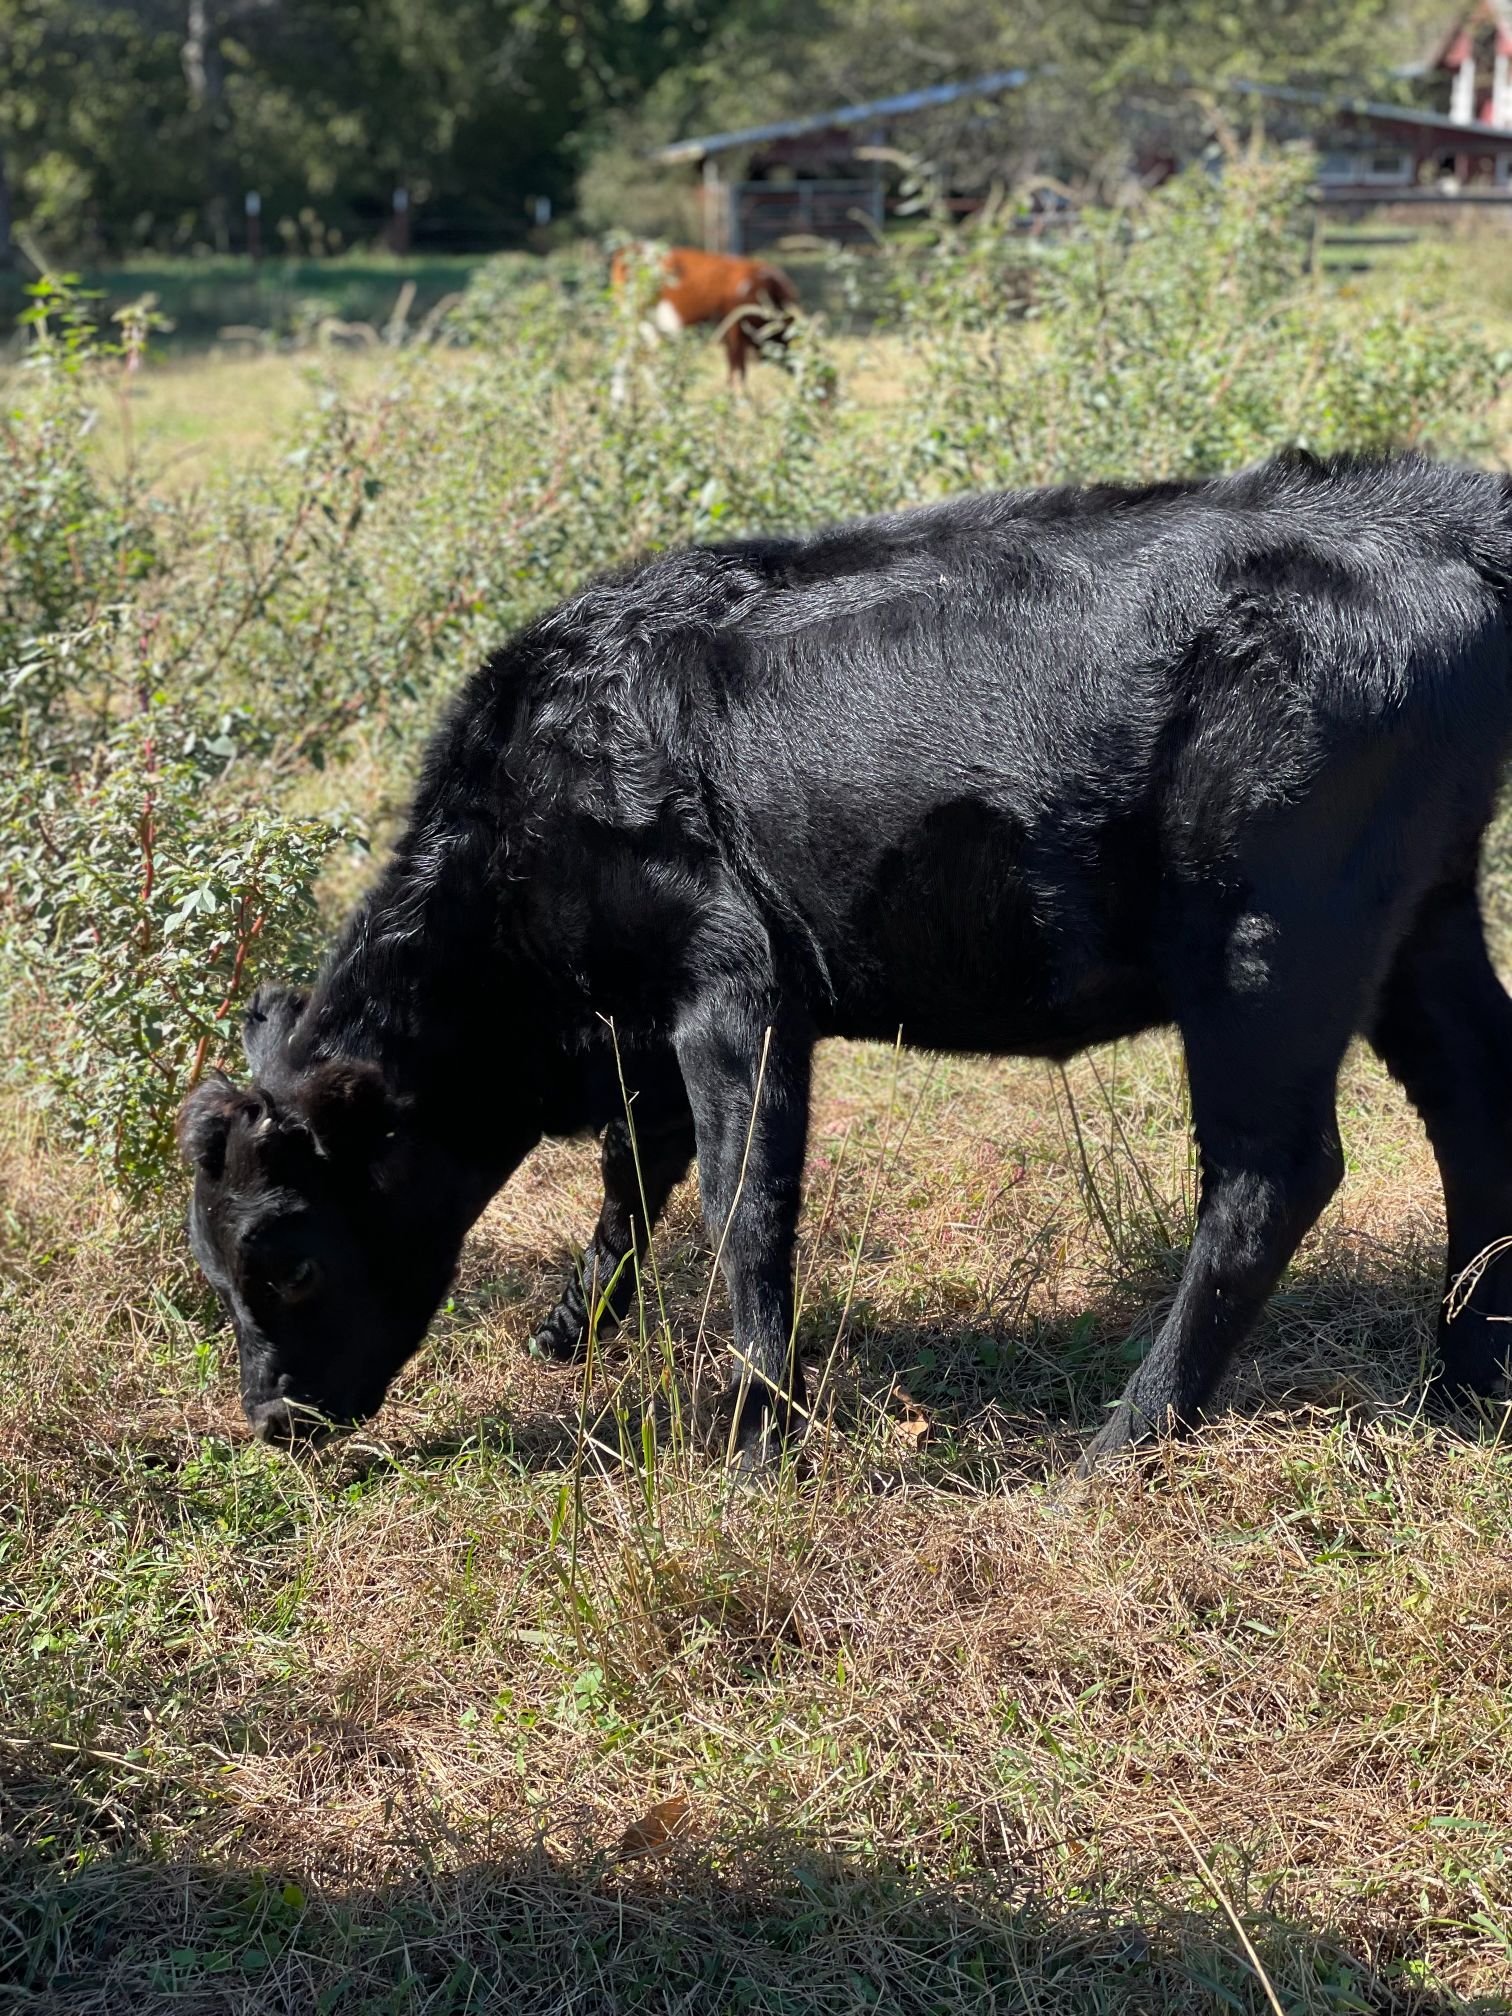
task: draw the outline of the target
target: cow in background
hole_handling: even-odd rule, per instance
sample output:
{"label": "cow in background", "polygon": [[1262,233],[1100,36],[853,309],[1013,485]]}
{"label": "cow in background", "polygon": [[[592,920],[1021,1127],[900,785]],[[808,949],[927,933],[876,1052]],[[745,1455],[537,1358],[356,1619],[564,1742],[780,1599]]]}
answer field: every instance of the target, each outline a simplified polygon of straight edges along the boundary
{"label": "cow in background", "polygon": [[715,324],[726,355],[730,385],[744,381],[750,359],[787,343],[799,297],[793,282],[780,268],[759,260],[674,246],[659,254],[647,246],[616,251],[611,264],[611,284],[620,289],[630,281],[638,259],[648,265],[661,284],[648,323],[660,334],[673,335],[694,325]]}

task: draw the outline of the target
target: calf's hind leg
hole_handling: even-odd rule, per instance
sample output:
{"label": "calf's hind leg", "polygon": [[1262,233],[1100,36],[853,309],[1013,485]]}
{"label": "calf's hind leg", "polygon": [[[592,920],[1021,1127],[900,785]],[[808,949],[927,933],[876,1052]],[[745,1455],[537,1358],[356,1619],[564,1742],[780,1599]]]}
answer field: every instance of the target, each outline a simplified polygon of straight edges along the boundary
{"label": "calf's hind leg", "polygon": [[701,1004],[686,1017],[676,1043],[695,1123],[703,1215],[729,1288],[735,1347],[733,1444],[737,1468],[754,1472],[776,1456],[792,1429],[799,1399],[799,1369],[796,1356],[793,1268],[808,1111],[812,1038],[766,1003],[724,996]]}
{"label": "calf's hind leg", "polygon": [[[1383,988],[1371,1036],[1375,1047],[1422,1117],[1439,1167],[1447,1212],[1446,1290],[1488,1247],[1512,1234],[1512,1006],[1487,953],[1473,878],[1429,897],[1395,958]],[[1490,1396],[1501,1389],[1512,1340],[1512,1252],[1489,1263],[1456,1316],[1450,1318],[1447,1296],[1439,1317],[1439,1346],[1444,1384]]]}
{"label": "calf's hind leg", "polygon": [[1349,1033],[1347,1023],[1320,1027],[1316,1003],[1301,985],[1267,985],[1256,998],[1221,997],[1182,1022],[1202,1179],[1197,1226],[1176,1298],[1158,1338],[1078,1467],[1083,1475],[1109,1454],[1162,1432],[1182,1432],[1194,1425],[1282,1271],[1342,1179],[1343,1163],[1334,1110],[1337,1071]]}
{"label": "calf's hind leg", "polygon": [[694,1151],[693,1122],[679,1074],[669,1061],[666,1072],[632,1102],[633,1133],[630,1120],[618,1118],[605,1129],[600,1153],[605,1199],[580,1265],[569,1276],[557,1305],[532,1336],[528,1348],[532,1355],[569,1362],[580,1357],[587,1348],[591,1310],[597,1308],[599,1328],[605,1333],[627,1316],[635,1300],[635,1263],[644,1257],[651,1235],[671,1192],[687,1173]]}

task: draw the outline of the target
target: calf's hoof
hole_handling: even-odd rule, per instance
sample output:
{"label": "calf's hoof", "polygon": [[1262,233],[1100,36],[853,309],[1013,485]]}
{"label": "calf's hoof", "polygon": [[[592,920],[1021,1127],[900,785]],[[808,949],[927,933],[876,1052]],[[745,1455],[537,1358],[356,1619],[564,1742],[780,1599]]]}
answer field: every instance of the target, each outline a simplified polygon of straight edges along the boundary
{"label": "calf's hoof", "polygon": [[1466,1310],[1445,1326],[1440,1342],[1440,1364],[1429,1389],[1449,1402],[1500,1401],[1512,1396],[1512,1322],[1492,1318],[1474,1310]]}
{"label": "calf's hoof", "polygon": [[1116,1405],[1102,1427],[1084,1450],[1077,1464],[1075,1474],[1079,1478],[1087,1478],[1114,1458],[1149,1444],[1162,1436],[1182,1436],[1189,1430],[1167,1403],[1156,1410],[1127,1391]]}
{"label": "calf's hoof", "polygon": [[738,1409],[728,1444],[731,1473],[740,1481],[754,1483],[775,1473],[784,1455],[796,1448],[802,1439],[802,1418],[788,1402],[774,1402],[769,1396],[747,1393],[743,1400],[731,1395]]}
{"label": "calf's hoof", "polygon": [[586,1316],[581,1304],[574,1305],[570,1299],[563,1299],[528,1339],[525,1349],[528,1356],[547,1363],[564,1364],[579,1362],[586,1356],[588,1336]]}
{"label": "calf's hoof", "polygon": [[1426,1386],[1424,1405],[1427,1418],[1447,1426],[1462,1424],[1468,1418],[1485,1422],[1499,1418],[1512,1403],[1512,1384],[1498,1372],[1489,1373],[1482,1367],[1467,1375],[1455,1368],[1443,1367],[1433,1373]]}

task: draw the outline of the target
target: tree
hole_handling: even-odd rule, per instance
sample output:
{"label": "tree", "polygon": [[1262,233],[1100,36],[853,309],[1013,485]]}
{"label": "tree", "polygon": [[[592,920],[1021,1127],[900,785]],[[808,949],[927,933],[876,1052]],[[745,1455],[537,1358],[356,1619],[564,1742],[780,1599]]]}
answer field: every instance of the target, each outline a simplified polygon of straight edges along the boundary
{"label": "tree", "polygon": [[1322,0],[1304,9],[1284,0],[1260,0],[1241,8],[1226,0],[1089,0],[1075,9],[1047,0],[752,0],[726,10],[699,55],[662,73],[616,137],[623,149],[690,132],[731,129],[1012,66],[1033,72],[1032,88],[996,99],[989,110],[969,97],[898,128],[898,143],[934,161],[956,184],[1007,182],[1036,167],[1084,176],[1120,169],[1135,135],[1157,123],[1185,146],[1202,123],[1192,94],[1244,76],[1386,89],[1389,66],[1417,52],[1425,0],[1410,0],[1406,8],[1378,0]]}
{"label": "tree", "polygon": [[611,195],[653,141],[691,130],[731,127],[1020,63],[1036,72],[1034,89],[997,102],[989,119],[968,99],[908,128],[908,140],[960,178],[1010,177],[1027,163],[1071,159],[1084,171],[1119,152],[1132,104],[1178,105],[1184,88],[1248,74],[1362,82],[1417,48],[1415,0],[1324,0],[1303,10],[1284,0],[1096,0],[1072,10],[1050,0],[586,0],[0,0],[0,245],[8,191],[18,230],[58,258],[236,242],[244,191],[258,189],[269,229],[321,245],[382,232],[396,186],[411,191],[422,242],[495,243],[524,234],[528,196],[570,204],[577,175],[606,149],[617,149],[595,179]]}

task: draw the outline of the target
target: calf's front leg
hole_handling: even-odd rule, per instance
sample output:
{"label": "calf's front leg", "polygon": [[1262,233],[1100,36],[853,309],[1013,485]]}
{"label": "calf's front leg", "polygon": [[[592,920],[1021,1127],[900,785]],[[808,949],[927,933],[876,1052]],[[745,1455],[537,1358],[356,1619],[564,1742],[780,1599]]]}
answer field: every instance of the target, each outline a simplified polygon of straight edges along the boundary
{"label": "calf's front leg", "polygon": [[796,1231],[807,1128],[812,1038],[769,1004],[725,998],[699,1004],[677,1033],[676,1048],[695,1125],[702,1209],[730,1294],[734,1333],[732,1446],[737,1468],[755,1470],[773,1459],[792,1430],[800,1404],[795,1334],[793,1273]]}
{"label": "calf's front leg", "polygon": [[581,1262],[566,1280],[559,1302],[529,1340],[530,1355],[568,1362],[583,1357],[596,1311],[599,1332],[608,1332],[628,1315],[635,1302],[635,1273],[670,1193],[686,1174],[694,1152],[693,1120],[677,1069],[669,1060],[666,1074],[640,1091],[631,1104],[631,1118],[618,1118],[606,1128],[600,1150],[605,1199]]}

